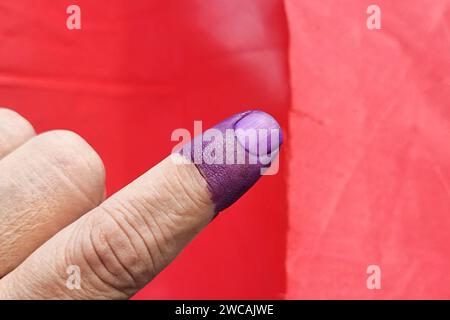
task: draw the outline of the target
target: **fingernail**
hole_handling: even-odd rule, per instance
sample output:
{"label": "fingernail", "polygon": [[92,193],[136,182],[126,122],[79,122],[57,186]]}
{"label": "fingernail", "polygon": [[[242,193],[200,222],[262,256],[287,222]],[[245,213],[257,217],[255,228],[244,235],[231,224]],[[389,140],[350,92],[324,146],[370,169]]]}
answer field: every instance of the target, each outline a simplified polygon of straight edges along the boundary
{"label": "fingernail", "polygon": [[[237,140],[246,150],[246,151],[256,155],[256,154],[261,155],[266,152],[270,154],[274,151],[277,151],[283,140],[283,136],[279,125],[275,119],[270,115],[261,111],[250,111],[234,125],[235,129]],[[252,141],[251,141],[247,138],[249,137],[248,130],[253,130],[258,138]],[[265,143],[267,146],[260,146],[259,143]],[[253,142],[253,145],[250,144]]]}
{"label": "fingernail", "polygon": [[[183,154],[193,162],[207,182],[210,193],[217,213],[222,211],[230,206],[235,202],[249,189],[256,183],[261,176],[264,169],[270,166],[270,162],[278,151],[283,140],[280,126],[274,118],[265,112],[259,111],[248,111],[243,113],[237,114],[223,121],[196,138],[185,146]],[[238,145],[246,154],[246,160],[250,159],[249,154],[253,153],[258,153],[258,161],[252,163],[248,161],[244,163],[218,163],[210,164],[203,162],[199,163],[194,159],[205,158],[205,150],[222,150],[230,147],[238,149]],[[212,131],[219,133],[224,137],[231,132],[231,141],[227,138],[224,143],[215,139],[209,142],[205,142],[203,136]],[[267,148],[263,148],[269,156],[269,163],[260,161],[258,144],[261,142],[267,144]],[[251,129],[262,134],[257,141],[255,147],[255,141],[251,142],[245,132]],[[237,158],[238,151],[233,151]],[[222,154],[226,155],[225,149]]]}

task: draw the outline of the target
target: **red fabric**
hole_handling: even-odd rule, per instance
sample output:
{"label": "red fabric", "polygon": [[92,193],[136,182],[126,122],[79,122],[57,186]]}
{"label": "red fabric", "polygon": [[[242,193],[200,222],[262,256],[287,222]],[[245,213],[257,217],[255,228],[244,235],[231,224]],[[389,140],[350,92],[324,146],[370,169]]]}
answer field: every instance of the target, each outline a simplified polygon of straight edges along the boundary
{"label": "red fabric", "polygon": [[[30,119],[39,131],[60,128],[70,129],[82,134],[99,152],[107,166],[109,194],[116,191],[167,155],[174,144],[169,141],[172,130],[179,127],[191,128],[193,120],[204,120],[205,127],[235,112],[250,108],[259,108],[269,111],[285,125],[289,116],[288,149],[282,152],[281,174],[264,178],[253,190],[202,233],[174,263],[136,297],[143,298],[450,298],[449,266],[450,156],[449,76],[450,72],[449,0],[376,0],[382,11],[382,29],[370,31],[366,26],[366,9],[373,1],[359,0],[337,1],[285,0],[286,20],[282,0],[170,1],[78,0],[82,13],[82,30],[70,31],[65,27],[66,9],[72,2],[48,0],[4,0],[0,6],[0,104],[17,110]],[[367,290],[367,265],[380,265],[382,290]]]}
{"label": "red fabric", "polygon": [[[450,43],[449,38],[450,0],[423,0],[333,1],[286,0],[290,31],[293,108],[290,114],[290,139],[289,218],[290,226],[288,250],[288,298],[450,298],[450,217],[450,82]],[[381,8],[382,29],[370,31],[366,26],[366,8],[374,2]],[[381,290],[368,290],[366,269],[370,264],[381,267]]]}
{"label": "red fabric", "polygon": [[[0,6],[0,104],[19,111],[33,123],[38,131],[61,128],[77,131],[96,148],[104,160],[108,173],[107,187],[110,194],[124,186],[168,155],[175,143],[170,141],[172,130],[182,127],[193,130],[193,120],[203,120],[205,128],[237,112],[251,108],[262,108],[285,123],[288,108],[287,31],[282,2],[273,0],[182,1],[138,0],[79,0],[75,2],[81,9],[82,29],[70,31],[66,27],[66,8],[73,2],[48,0],[3,0]],[[284,183],[285,169],[282,165],[280,175],[266,178],[237,204],[212,223],[177,260],[140,294],[137,298],[280,298],[285,288],[285,262],[286,188]]]}

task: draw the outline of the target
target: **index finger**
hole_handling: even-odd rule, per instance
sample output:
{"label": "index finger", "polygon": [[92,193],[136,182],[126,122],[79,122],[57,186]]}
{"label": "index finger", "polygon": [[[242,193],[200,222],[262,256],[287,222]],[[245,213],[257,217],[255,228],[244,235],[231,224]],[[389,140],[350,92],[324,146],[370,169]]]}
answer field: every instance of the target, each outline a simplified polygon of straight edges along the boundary
{"label": "index finger", "polygon": [[[222,122],[195,139],[174,155],[168,158],[51,239],[20,266],[0,281],[0,297],[14,299],[20,298],[49,299],[73,298],[78,299],[124,299],[133,295],[169,264],[177,255],[217,213],[231,205],[257,181],[277,152],[282,141],[279,124],[269,115],[259,111],[251,111],[236,115]],[[75,265],[81,272],[79,290],[71,290],[67,286],[67,269]]]}

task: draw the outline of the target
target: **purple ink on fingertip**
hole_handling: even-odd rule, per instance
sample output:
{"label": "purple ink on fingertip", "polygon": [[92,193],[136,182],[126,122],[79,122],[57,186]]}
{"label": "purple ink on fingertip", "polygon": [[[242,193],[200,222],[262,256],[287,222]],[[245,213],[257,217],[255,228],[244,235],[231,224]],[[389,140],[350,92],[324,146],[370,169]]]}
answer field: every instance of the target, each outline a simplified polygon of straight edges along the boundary
{"label": "purple ink on fingertip", "polygon": [[272,161],[277,154],[283,141],[283,137],[280,126],[274,118],[265,112],[254,110],[234,115],[196,137],[182,148],[190,159],[197,167],[207,182],[216,211],[218,213],[229,207],[257,182],[265,168],[270,167]]}

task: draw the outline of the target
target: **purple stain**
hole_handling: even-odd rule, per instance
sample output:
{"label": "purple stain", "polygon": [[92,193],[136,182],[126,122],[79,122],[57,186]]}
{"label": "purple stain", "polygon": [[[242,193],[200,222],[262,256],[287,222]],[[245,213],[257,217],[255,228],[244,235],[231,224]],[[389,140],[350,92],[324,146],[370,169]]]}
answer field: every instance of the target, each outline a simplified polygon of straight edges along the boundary
{"label": "purple stain", "polygon": [[[277,151],[283,139],[282,132],[278,123],[272,116],[264,112],[255,110],[256,111],[251,111],[235,123],[234,126],[235,131],[238,142],[249,152],[256,154],[270,154],[272,149]],[[248,129],[254,130],[258,137],[257,143],[251,146],[251,141],[249,141],[248,136],[245,134]],[[261,146],[259,142],[260,138],[267,146]]]}
{"label": "purple stain", "polygon": [[207,182],[210,190],[212,199],[216,206],[217,213],[229,207],[257,182],[265,168],[270,167],[271,161],[278,152],[279,148],[283,141],[283,137],[280,126],[274,118],[265,112],[255,110],[237,114],[223,121],[195,138],[183,147],[183,154],[195,164]]}

